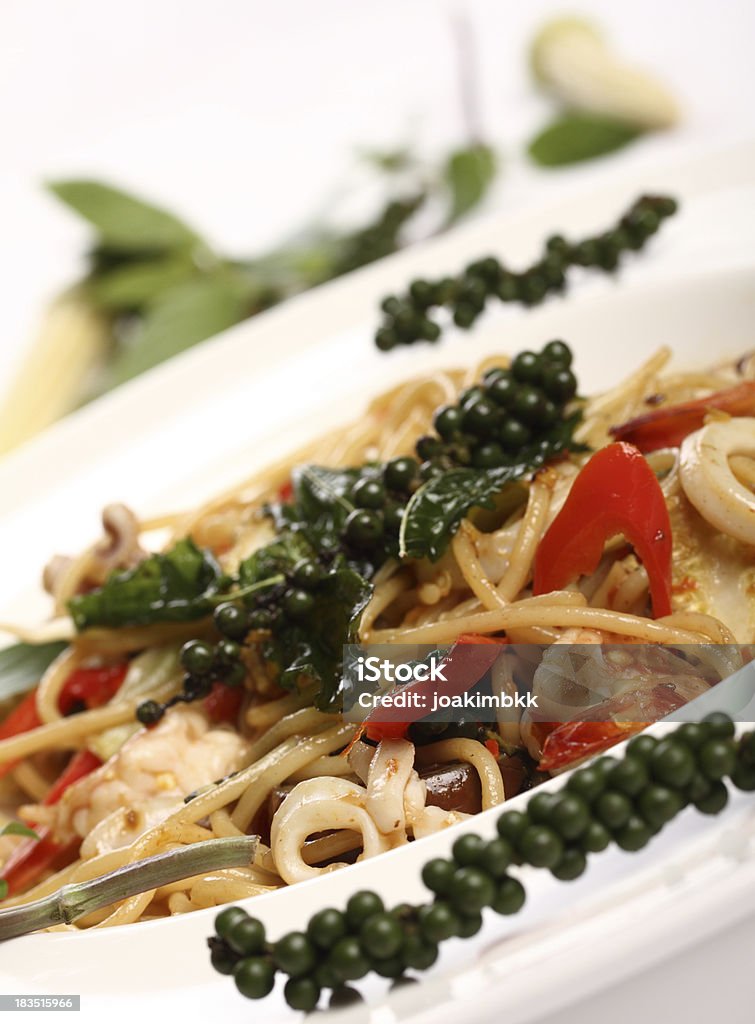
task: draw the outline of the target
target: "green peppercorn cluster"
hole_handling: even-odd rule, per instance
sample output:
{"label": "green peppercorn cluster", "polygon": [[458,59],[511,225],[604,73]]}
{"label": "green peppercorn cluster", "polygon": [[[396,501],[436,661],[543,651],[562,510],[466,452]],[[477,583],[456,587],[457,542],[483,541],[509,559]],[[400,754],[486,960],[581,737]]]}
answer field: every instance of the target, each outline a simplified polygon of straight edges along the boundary
{"label": "green peppercorn cluster", "polygon": [[566,446],[562,431],[565,407],[575,397],[577,382],[571,369],[572,353],[563,341],[555,340],[547,343],[540,353],[524,351],[515,356],[509,368],[493,367],[486,371],[481,383],[462,392],[457,403],[440,407],[433,418],[437,436],[420,437],[416,451],[420,457],[440,466],[471,465],[477,468],[492,468],[520,461],[533,464],[559,453]]}
{"label": "green peppercorn cluster", "polygon": [[677,211],[677,201],[667,196],[641,196],[629,209],[614,228],[602,234],[574,243],[557,234],[547,240],[542,256],[527,271],[515,272],[504,267],[498,259],[492,256],[473,262],[457,277],[447,277],[436,281],[414,280],[405,296],[388,296],[381,305],[386,318],[374,337],[377,347],[383,351],[421,341],[436,342],[441,336],[441,326],[434,317],[434,310],[446,308],[457,327],[469,329],[482,313],[488,301],[518,302],[528,306],[539,304],[550,294],[564,290],[568,269],[574,266],[614,271],[618,266],[624,253],[641,249],[665,219]]}
{"label": "green peppercorn cluster", "polygon": [[433,894],[433,900],[421,906],[402,904],[389,910],[377,894],[365,890],[352,896],[343,911],[328,907],[315,914],[303,932],[291,932],[271,944],[266,938],[263,924],[236,906],[223,910],[216,919],[216,934],[208,940],[213,966],[223,974],[232,975],[240,992],[249,998],[260,999],[272,992],[277,970],[288,976],[283,995],[291,1008],[306,1011],[314,1010],[323,989],[337,990],[372,971],[385,978],[398,978],[407,970],[425,970],[436,962],[440,943],[452,937],[469,938],[481,930],[485,907],[505,916],[519,911],[526,900],[522,883],[509,872],[512,866],[524,864],[548,869],[560,880],[574,880],[586,870],[588,856],[606,849],[612,842],[625,851],[638,851],[688,804],[705,814],[718,814],[728,802],[727,777],[740,791],[755,792],[755,732],[736,740],[734,725],[729,717],[716,712],[699,723],[685,724],[660,739],[643,733],[630,741],[622,758],[605,756],[571,773],[561,791],[535,793],[522,811],[506,811],[498,818],[496,838],[488,840],[470,832],[454,841],[450,858],[432,858],[422,869],[422,881]]}
{"label": "green peppercorn cluster", "polygon": [[282,582],[256,591],[252,594],[223,602],[214,610],[213,621],[222,638],[216,644],[196,639],[185,643],[180,652],[180,661],[185,673],[181,691],[163,704],[149,699],[137,707],[137,718],[142,724],[152,725],[160,720],[168,708],[178,703],[189,703],[207,696],[216,680],[230,687],[241,686],[246,676],[246,669],[242,659],[243,642],[252,634],[269,630],[285,621],[301,621],[309,616],[315,608],[317,588],[326,576],[326,570],[314,559],[302,559],[294,565]]}
{"label": "green peppercorn cluster", "polygon": [[405,199],[389,201],[378,218],[374,223],[344,239],[330,276],[336,276],[352,271],[393,253],[399,246],[400,234],[405,225],[423,204],[425,197],[423,192]]}

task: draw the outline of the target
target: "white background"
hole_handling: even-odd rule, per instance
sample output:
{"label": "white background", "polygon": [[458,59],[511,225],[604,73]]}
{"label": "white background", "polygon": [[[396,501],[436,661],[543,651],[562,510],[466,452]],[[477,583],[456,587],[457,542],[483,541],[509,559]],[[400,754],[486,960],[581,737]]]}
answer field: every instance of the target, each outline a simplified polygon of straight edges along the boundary
{"label": "white background", "polygon": [[[356,147],[412,142],[430,155],[464,140],[451,25],[453,13],[463,9],[474,31],[478,52],[483,124],[487,138],[502,150],[505,168],[488,208],[505,208],[625,163],[660,160],[679,150],[708,148],[755,133],[752,42],[755,37],[755,5],[749,0],[590,0],[565,5],[598,18],[623,52],[662,73],[682,101],[686,119],[676,132],[644,140],[623,154],[565,172],[537,172],[520,157],[524,141],[546,118],[551,106],[534,92],[526,69],[525,46],[543,17],[562,9],[547,0],[470,0],[465,5],[428,0],[280,0],[276,3],[245,0],[129,0],[129,4],[88,0],[2,0],[0,7],[0,295],[0,388],[31,335],[43,302],[76,276],[87,232],[41,190],[44,179],[70,175],[101,177],[145,193],[184,214],[221,247],[248,254],[277,240],[319,210],[351,177]],[[718,984],[743,985],[742,946],[752,948],[752,925],[718,940],[715,950],[697,950],[557,1016],[560,1024],[660,1019],[658,993],[671,1000],[662,1010],[671,1020],[684,992],[687,1018],[693,1023],[715,1014],[721,993],[706,982],[711,965]]]}
{"label": "white background", "polygon": [[[461,11],[471,26],[477,48],[483,129],[487,137],[502,150],[505,170],[488,206],[502,208],[618,163],[655,159],[688,146],[707,146],[754,131],[752,41],[755,36],[755,4],[747,0],[587,0],[561,5],[550,0],[359,0],[129,0],[128,4],[97,0],[2,0],[0,7],[0,276],[0,390],[33,331],[43,302],[76,276],[87,230],[41,190],[44,179],[75,175],[105,178],[144,193],[186,215],[222,247],[245,254],[264,247],[327,206],[354,173],[356,147],[413,142],[428,155],[464,140],[452,23]],[[542,19],[565,9],[597,18],[622,52],[662,74],[681,99],[686,117],[678,131],[643,140],[629,151],[572,171],[536,172],[520,155],[526,138],[547,118],[551,106],[536,94],[527,71],[526,47]]]}

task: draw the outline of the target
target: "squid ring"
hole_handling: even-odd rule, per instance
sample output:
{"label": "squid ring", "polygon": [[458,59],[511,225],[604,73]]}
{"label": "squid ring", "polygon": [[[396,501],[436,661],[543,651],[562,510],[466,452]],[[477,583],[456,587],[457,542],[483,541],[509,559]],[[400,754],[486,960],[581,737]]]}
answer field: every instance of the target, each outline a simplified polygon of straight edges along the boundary
{"label": "squid ring", "polygon": [[747,544],[755,545],[755,495],[736,478],[729,464],[729,458],[735,455],[755,456],[755,418],[739,417],[730,420],[712,422],[685,438],[680,448],[680,480],[686,496],[702,517],[719,530]]}

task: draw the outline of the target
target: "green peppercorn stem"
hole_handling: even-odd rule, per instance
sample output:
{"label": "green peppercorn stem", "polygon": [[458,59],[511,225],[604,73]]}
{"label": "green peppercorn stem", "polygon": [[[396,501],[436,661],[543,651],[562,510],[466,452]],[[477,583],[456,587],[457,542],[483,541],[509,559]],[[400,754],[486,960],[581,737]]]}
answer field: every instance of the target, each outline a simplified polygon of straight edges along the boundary
{"label": "green peppercorn stem", "polygon": [[[384,318],[375,335],[375,343],[382,352],[421,341],[436,343],[442,334],[442,325],[432,317],[435,310],[445,310],[448,318],[460,329],[470,329],[483,312],[488,301],[515,302],[530,306],[540,303],[550,294],[562,292],[566,286],[566,275],[571,267],[597,268],[609,272],[615,270],[626,253],[640,250],[666,219],[677,211],[677,200],[663,196],[640,196],[620,219],[616,228],[572,244],[560,235],[547,239],[542,257],[523,272],[512,272],[492,256],[469,264],[458,276],[435,281],[415,280],[404,295],[386,297],[381,304]],[[533,380],[540,380],[537,370],[528,364],[529,353],[525,353],[519,367],[523,381],[531,371]],[[562,354],[555,348],[548,355],[558,357]]]}
{"label": "green peppercorn stem", "polygon": [[683,725],[659,738],[645,735],[632,739],[621,757],[604,756],[570,773],[561,791],[534,793],[524,810],[502,811],[497,822],[497,837],[488,840],[469,832],[454,841],[450,857],[430,859],[422,868],[422,880],[435,898],[420,906],[401,904],[388,910],[379,896],[367,890],[353,894],[342,911],[329,907],[314,914],[304,932],[293,932],[271,945],[265,943],[264,926],[238,907],[225,908],[216,919],[216,935],[208,940],[212,964],[221,974],[232,974],[241,993],[251,998],[263,998],[272,988],[275,967],[289,975],[283,995],[292,1009],[314,1010],[322,989],[340,990],[344,983],[359,979],[371,970],[383,978],[396,979],[406,970],[426,970],[437,961],[439,944],[450,938],[470,938],[484,926],[481,911],[486,907],[503,916],[517,913],[525,903],[525,889],[509,872],[511,864],[522,863],[549,869],[555,878],[568,882],[581,876],[588,866],[588,856],[604,850],[612,842],[628,853],[639,850],[688,803],[707,816],[720,813],[728,803],[727,777],[740,790],[755,793],[755,732],[735,739],[733,722],[718,712],[699,723]]}

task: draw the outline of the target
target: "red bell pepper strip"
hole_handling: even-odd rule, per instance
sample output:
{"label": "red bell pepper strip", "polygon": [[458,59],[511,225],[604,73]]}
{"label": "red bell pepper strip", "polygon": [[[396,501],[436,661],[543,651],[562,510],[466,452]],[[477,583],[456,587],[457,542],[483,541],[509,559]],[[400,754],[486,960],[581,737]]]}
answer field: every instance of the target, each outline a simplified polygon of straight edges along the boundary
{"label": "red bell pepper strip", "polygon": [[611,433],[616,440],[629,442],[645,453],[668,447],[678,447],[687,435],[702,427],[706,416],[712,409],[727,413],[731,416],[755,416],[755,381],[746,381],[737,385],[702,398],[658,409],[637,417],[611,429]]}
{"label": "red bell pepper strip", "polygon": [[[64,843],[56,841],[50,828],[44,827],[37,830],[39,839],[27,838],[18,844],[0,872],[0,876],[7,883],[9,896],[27,889],[48,869],[62,865],[74,854],[80,842],[77,838]],[[81,750],[73,755],[67,766],[41,802],[47,806],[55,805],[71,785],[88,775],[102,764],[101,760],[88,750]],[[35,827],[31,821],[29,827]]]}
{"label": "red bell pepper strip", "polygon": [[221,682],[215,682],[210,693],[203,702],[205,710],[210,718],[216,722],[233,722],[238,715],[245,692],[241,686],[231,687]]}
{"label": "red bell pepper strip", "polygon": [[127,662],[113,665],[75,669],[66,681],[59,696],[58,706],[63,715],[68,715],[78,706],[84,706],[87,710],[103,706],[111,700],[122,684],[128,669]]}
{"label": "red bell pepper strip", "polygon": [[457,639],[442,663],[442,670],[446,678],[446,683],[437,683],[432,679],[402,686],[401,692],[417,695],[416,706],[398,707],[379,704],[372,710],[363,723],[363,731],[369,739],[377,742],[389,738],[405,738],[411,725],[427,715],[426,701],[440,685],[443,694],[451,697],[462,695],[472,688],[492,666],[500,654],[500,646],[508,641],[504,638],[492,638],[476,634],[462,634]]}
{"label": "red bell pepper strip", "polygon": [[657,619],[671,613],[671,578],[672,544],[670,520],[662,490],[648,463],[637,449],[627,443],[616,442],[598,451],[585,465],[574,482],[565,503],[541,540],[535,557],[533,594],[538,595],[561,589],[579,576],[592,573],[599,563],[605,544],[611,537],[622,534],[634,548],[648,575],[653,612]]}
{"label": "red bell pepper strip", "polygon": [[[87,710],[102,706],[112,699],[124,680],[128,667],[128,662],[115,665],[77,669],[72,672],[61,691],[57,705],[63,715],[71,713],[80,704]],[[7,739],[39,727],[42,723],[37,712],[36,704],[37,688],[27,694],[0,725],[0,740]],[[0,778],[12,771],[18,762],[13,761],[0,764]]]}
{"label": "red bell pepper strip", "polygon": [[581,759],[601,753],[615,744],[644,729],[648,723],[605,721],[575,721],[558,724],[550,733],[543,744],[542,753],[538,766],[541,771],[552,772],[563,769]]}

